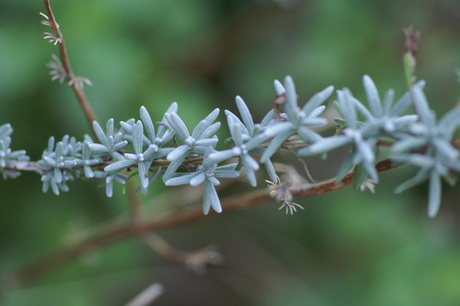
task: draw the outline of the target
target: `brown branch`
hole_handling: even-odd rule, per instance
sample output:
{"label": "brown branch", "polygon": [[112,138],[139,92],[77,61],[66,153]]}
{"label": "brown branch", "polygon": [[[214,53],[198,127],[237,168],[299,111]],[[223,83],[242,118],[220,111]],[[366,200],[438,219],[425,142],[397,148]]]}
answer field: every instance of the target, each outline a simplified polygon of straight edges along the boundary
{"label": "brown branch", "polygon": [[[94,251],[102,247],[119,241],[128,237],[136,237],[143,236],[150,232],[155,232],[161,230],[186,224],[205,218],[200,207],[195,207],[186,211],[171,216],[169,215],[144,221],[140,221],[134,224],[130,221],[121,224],[111,225],[93,236],[50,253],[30,264],[18,270],[2,280],[5,287],[11,289],[23,286],[45,275],[76,258]],[[238,195],[225,198],[221,202],[223,209],[226,213],[232,211],[252,207],[271,200],[268,188],[247,193],[242,195]],[[300,187],[296,187],[292,192],[293,197],[303,197],[322,194],[342,188],[352,183],[352,178],[353,174],[349,173],[337,184],[335,184],[335,179],[328,180],[312,184],[306,184]],[[388,159],[376,164],[376,168],[379,173],[395,168]],[[209,214],[215,216],[218,214],[213,212]]]}
{"label": "brown branch", "polygon": [[203,274],[206,270],[206,266],[210,264],[217,265],[221,264],[223,261],[223,256],[219,253],[211,246],[206,247],[202,249],[193,251],[182,251],[177,249],[171,245],[169,243],[156,233],[145,235],[142,239],[151,249],[169,261],[178,263],[184,265],[198,274]]}
{"label": "brown branch", "polygon": [[94,121],[98,121],[98,120],[90,104],[83,91],[81,84],[79,82],[75,82],[75,76],[72,70],[70,63],[62,34],[59,29],[59,25],[57,23],[51,8],[49,0],[44,0],[44,4],[47,17],[48,15],[49,24],[55,35],[57,42],[59,46],[59,50],[61,62],[66,73],[66,79],[67,83],[71,86],[78,100],[87,120],[90,127],[94,135],[95,135],[92,125]]}

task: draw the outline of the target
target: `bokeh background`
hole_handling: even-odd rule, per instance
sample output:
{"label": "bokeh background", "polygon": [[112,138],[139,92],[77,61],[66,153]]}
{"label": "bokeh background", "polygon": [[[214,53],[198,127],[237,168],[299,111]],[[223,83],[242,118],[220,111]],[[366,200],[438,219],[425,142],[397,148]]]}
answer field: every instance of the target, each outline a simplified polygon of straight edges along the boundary
{"label": "bokeh background", "polygon": [[[388,1],[212,0],[98,0],[56,1],[51,4],[64,36],[75,73],[89,78],[95,86],[86,88],[86,92],[101,122],[113,117],[116,122],[138,116],[139,107],[145,104],[153,118],[159,119],[172,101],[179,102],[179,114],[190,124],[194,124],[216,107],[236,111],[233,97],[239,93],[245,100],[258,121],[270,107],[274,97],[273,80],[293,75],[301,102],[328,85],[350,88],[358,98],[363,98],[362,76],[369,73],[382,93],[392,87],[400,97],[405,91],[402,63],[404,40],[402,28],[412,25],[421,32],[416,76],[427,81],[425,91],[432,107],[442,114],[457,103],[460,93],[455,70],[460,64],[460,2],[455,0],[423,1]],[[159,256],[138,240],[128,239],[101,249],[48,274],[28,286],[3,293],[1,305],[122,305],[155,281],[164,284],[166,291],[155,305],[460,305],[460,188],[445,186],[440,214],[433,221],[426,217],[426,184],[397,196],[392,192],[397,185],[415,171],[406,167],[382,174],[375,193],[354,191],[351,187],[328,194],[297,200],[306,210],[288,217],[273,203],[209,218],[159,233],[172,244],[182,250],[195,250],[211,244],[217,246],[225,258],[224,265],[209,267],[206,274],[200,276]],[[0,0],[0,123],[10,122],[14,128],[12,149],[26,149],[33,160],[38,160],[50,136],[73,135],[80,139],[90,131],[69,86],[50,81],[46,65],[57,48],[43,39],[44,26],[40,25],[43,2],[38,0]],[[95,231],[101,224],[127,214],[127,199],[118,185],[113,198],[108,199],[98,181],[70,182],[71,191],[58,197],[51,193],[42,194],[39,176],[25,172],[19,179],[0,182],[0,275],[4,276],[41,255]],[[334,152],[326,163],[313,158],[309,164],[314,178],[331,178],[341,163],[341,152]],[[158,183],[142,198],[144,210],[161,211],[163,202],[171,194]],[[233,185],[233,192],[250,190],[246,183]],[[282,154],[279,161],[293,160],[292,156]],[[223,128],[220,139],[229,136]],[[263,170],[258,187],[263,188]]]}

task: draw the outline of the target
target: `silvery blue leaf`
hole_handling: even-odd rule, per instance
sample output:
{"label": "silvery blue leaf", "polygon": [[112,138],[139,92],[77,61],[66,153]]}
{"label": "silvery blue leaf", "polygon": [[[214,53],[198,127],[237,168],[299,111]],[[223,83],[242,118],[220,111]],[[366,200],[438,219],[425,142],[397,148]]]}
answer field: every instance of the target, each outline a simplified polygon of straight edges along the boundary
{"label": "silvery blue leaf", "polygon": [[97,137],[102,144],[107,145],[107,140],[106,136],[103,131],[98,122],[97,121],[93,121],[93,129]]}
{"label": "silvery blue leaf", "polygon": [[[19,159],[19,158],[24,156],[25,158],[26,151],[24,150],[19,150],[11,152],[8,156],[8,158],[12,160]],[[28,158],[27,156],[26,158]]]}
{"label": "silvery blue leaf", "polygon": [[114,151],[118,151],[128,146],[129,145],[128,141],[124,140],[122,141],[117,143],[113,146],[112,150]]}
{"label": "silvery blue leaf", "polygon": [[143,151],[143,125],[141,121],[139,119],[134,127],[133,134],[133,144],[134,150],[136,154],[141,154]]}
{"label": "silvery blue leaf", "polygon": [[125,184],[128,178],[128,176],[121,174],[118,173],[113,176],[113,180],[114,180],[121,184]]}
{"label": "silvery blue leaf", "polygon": [[364,162],[363,164],[369,175],[369,177],[377,183],[379,182],[379,180],[377,172],[373,163],[368,162]]}
{"label": "silvery blue leaf", "polygon": [[342,91],[337,91],[337,95],[340,109],[345,120],[350,128],[356,128],[357,115],[356,114],[355,103],[352,102],[350,96],[346,92]]}
{"label": "silvery blue leaf", "polygon": [[[246,174],[248,181],[252,187],[256,187],[257,185],[257,183],[255,175],[254,170],[249,167],[248,167],[243,164],[243,168]],[[246,156],[242,156],[243,159]]]}
{"label": "silvery blue leaf", "polygon": [[167,156],[168,154],[172,152],[175,148],[160,148],[157,153],[157,157],[155,158],[159,158]]}
{"label": "silvery blue leaf", "polygon": [[429,126],[425,124],[420,122],[416,122],[416,123],[410,125],[409,127],[409,131],[412,135],[413,134],[421,136],[428,136],[431,132],[433,128],[433,126]]}
{"label": "silvery blue leaf", "polygon": [[[410,92],[406,92],[396,103],[394,107],[391,111],[389,115],[392,116],[397,116],[399,115],[407,109],[410,105],[412,101],[411,94]],[[419,81],[412,87],[417,87],[421,89],[425,86],[425,82],[423,81]]]}
{"label": "silvery blue leaf", "polygon": [[214,172],[214,173],[216,177],[227,178],[234,178],[239,177],[239,172],[235,170],[236,164],[229,164],[231,165],[226,165],[218,167]]}
{"label": "silvery blue leaf", "polygon": [[138,155],[133,153],[124,153],[124,157],[129,160],[139,161],[138,160]]}
{"label": "silvery blue leaf", "polygon": [[175,113],[166,113],[165,116],[166,119],[169,123],[175,132],[178,137],[183,141],[184,141],[191,136],[190,135],[187,128],[185,124],[179,116]]}
{"label": "silvery blue leaf", "polygon": [[441,179],[439,174],[434,171],[430,172],[429,184],[428,207],[428,217],[430,218],[434,218],[437,214],[438,213],[441,202]]}
{"label": "silvery blue leaf", "polygon": [[135,160],[128,160],[124,159],[126,160],[121,160],[113,163],[105,167],[104,170],[106,172],[118,171],[126,168],[135,164],[136,164],[137,161]]}
{"label": "silvery blue leaf", "polygon": [[195,146],[202,146],[206,147],[210,146],[214,148],[216,145],[218,141],[218,139],[217,137],[213,137],[213,138],[200,139],[195,142]]}
{"label": "silvery blue leaf", "polygon": [[322,140],[324,138],[317,133],[309,129],[305,128],[299,128],[297,131],[298,136],[303,140],[306,142],[310,142],[314,143]]}
{"label": "silvery blue leaf", "polygon": [[444,139],[439,138],[435,138],[432,142],[432,143],[443,156],[448,159],[454,160],[458,159],[459,155],[459,153],[457,149],[452,146],[450,142]]}
{"label": "silvery blue leaf", "polygon": [[148,187],[149,180],[148,177],[148,168],[147,168],[145,163],[143,162],[139,162],[138,165],[138,173],[141,185],[143,189],[147,189]]}
{"label": "silvery blue leaf", "polygon": [[[170,129],[167,124],[168,122],[166,118],[164,116],[157,130],[157,137],[164,140],[163,142],[165,143],[170,140],[167,138],[172,136]],[[169,107],[165,114],[169,113],[173,113],[177,112],[178,106],[176,102],[173,102]]]}
{"label": "silvery blue leaf", "polygon": [[204,182],[206,180],[206,176],[205,173],[201,172],[199,173],[195,173],[195,175],[194,177],[190,179],[189,184],[192,186],[197,186]]}
{"label": "silvery blue leaf", "polygon": [[280,81],[276,80],[274,82],[274,87],[277,94],[278,95],[280,95],[284,93],[285,92],[285,88],[284,87],[281,83]]}
{"label": "silvery blue leaf", "polygon": [[374,116],[372,114],[362,103],[350,94],[347,94],[348,98],[354,105],[358,111],[358,112],[362,114],[368,122],[371,121],[375,120]]}
{"label": "silvery blue leaf", "polygon": [[243,164],[249,168],[254,169],[252,170],[257,170],[259,169],[259,165],[255,159],[253,158],[248,154],[244,154],[243,156],[242,154]]}
{"label": "silvery blue leaf", "polygon": [[239,124],[234,122],[231,116],[230,115],[227,119],[230,132],[232,136],[232,139],[235,144],[235,145],[240,146],[243,144],[240,126]]}
{"label": "silvery blue leaf", "polygon": [[231,112],[227,110],[224,111],[224,112],[227,118],[227,123],[228,121],[228,117],[231,117],[233,121],[233,122],[238,123],[241,127],[242,131],[245,133],[250,134],[250,132],[244,124],[236,115]]}
{"label": "silvery blue leaf", "polygon": [[268,159],[264,164],[268,175],[270,179],[272,182],[276,182],[277,181],[277,177],[276,172],[274,168],[274,166],[270,159]]}
{"label": "silvery blue leaf", "polygon": [[111,150],[109,151],[113,151],[114,141],[114,139],[112,135],[108,135],[110,136],[107,136],[107,145],[106,143],[107,147]]}
{"label": "silvery blue leaf", "polygon": [[397,118],[393,119],[392,121],[396,127],[399,127],[407,125],[414,123],[418,120],[418,115],[407,115]]}
{"label": "silvery blue leaf", "polygon": [[189,184],[190,180],[197,174],[193,173],[186,173],[184,174],[182,173],[172,178],[170,178],[165,181],[165,185],[168,186],[176,186],[180,185]]}
{"label": "silvery blue leaf", "polygon": [[275,117],[275,112],[273,108],[265,115],[260,124],[261,127],[265,127],[270,126],[268,125],[275,120],[273,120]]}
{"label": "silvery blue leaf", "polygon": [[63,179],[62,173],[60,169],[58,168],[54,168],[54,179],[56,182],[57,183],[61,183]]}
{"label": "silvery blue leaf", "polygon": [[9,123],[7,123],[0,126],[0,139],[2,139],[12,134],[13,130],[13,129]]}
{"label": "silvery blue leaf", "polygon": [[83,158],[85,159],[89,159],[91,156],[91,150],[88,144],[90,144],[86,141],[85,140],[83,147]]}
{"label": "silvery blue leaf", "polygon": [[228,149],[230,150],[219,151],[209,154],[208,159],[213,162],[218,163],[222,161],[226,160],[235,156],[234,152],[232,149]]}
{"label": "silvery blue leaf", "polygon": [[90,168],[92,167],[86,166],[85,165],[84,170],[85,175],[87,178],[91,178],[94,177],[94,173],[92,169]]}
{"label": "silvery blue leaf", "polygon": [[51,167],[55,167],[56,165],[56,161],[52,158],[45,156],[43,156],[43,159],[46,164]]}
{"label": "silvery blue leaf", "polygon": [[249,131],[253,131],[254,127],[254,124],[253,119],[249,110],[243,99],[239,96],[236,96],[235,100],[237,105],[237,107],[241,115],[243,121],[245,125]]}
{"label": "silvery blue leaf", "polygon": [[322,126],[326,124],[327,124],[327,119],[323,118],[307,118],[302,120],[301,125],[306,127],[307,126]]}
{"label": "silvery blue leaf", "polygon": [[54,147],[55,139],[52,135],[52,137],[50,137],[48,143],[47,152],[50,153],[54,151]]}
{"label": "silvery blue leaf", "polygon": [[[389,89],[385,94],[383,102],[383,114],[388,116],[391,110],[394,99],[395,92],[391,89]],[[398,113],[397,115],[399,115]]]}
{"label": "silvery blue leaf", "polygon": [[210,182],[206,181],[205,182],[205,198],[206,196],[209,200],[214,211],[218,212],[216,213],[221,213],[222,211],[222,209],[220,201],[214,186]]}
{"label": "silvery blue leaf", "polygon": [[447,138],[451,138],[453,133],[457,128],[460,124],[460,107],[456,105],[456,107],[443,116],[439,121],[438,126],[442,127],[443,131]]}
{"label": "silvery blue leaf", "polygon": [[321,92],[317,93],[310,98],[310,99],[305,105],[302,110],[305,114],[309,115],[311,113],[316,109],[329,98],[332,93],[334,89],[334,87],[332,86],[328,86],[328,87],[321,91]]}
{"label": "silvery blue leaf", "polygon": [[50,183],[52,190],[55,195],[60,195],[59,188],[56,182],[57,181],[51,180]]}
{"label": "silvery blue leaf", "polygon": [[295,120],[296,116],[296,112],[298,111],[297,100],[297,95],[294,83],[291,76],[286,76],[285,79],[284,83],[286,91],[286,102],[284,105],[285,112],[292,121]]}
{"label": "silvery blue leaf", "polygon": [[364,141],[357,141],[359,142],[355,142],[357,149],[361,157],[368,163],[373,163],[375,160],[375,156],[374,151],[372,147],[368,142]]}
{"label": "silvery blue leaf", "polygon": [[391,151],[397,153],[401,152],[405,152],[411,149],[414,149],[419,148],[427,144],[427,139],[420,137],[421,138],[411,137],[409,138],[403,139],[396,143],[391,147]]}
{"label": "silvery blue leaf", "polygon": [[191,151],[191,148],[187,145],[181,145],[175,149],[167,155],[167,159],[170,161],[173,161],[177,159],[181,156],[186,155]]}
{"label": "silvery blue leaf", "polygon": [[217,107],[204,119],[200,121],[193,131],[191,137],[196,139],[200,138],[201,134],[215,121],[220,111]]}
{"label": "silvery blue leaf", "polygon": [[351,142],[351,139],[343,135],[331,136],[333,137],[323,138],[322,140],[312,144],[304,148],[298,149],[298,154],[302,156],[311,156],[330,151],[339,147],[341,147]]}
{"label": "silvery blue leaf", "polygon": [[114,119],[112,118],[107,121],[106,130],[107,137],[108,136],[113,136],[114,134]]}
{"label": "silvery blue leaf", "polygon": [[260,159],[260,163],[265,163],[278,149],[284,142],[288,137],[292,135],[293,131],[292,129],[289,130],[284,132],[275,137],[270,144],[266,149],[262,155]]}
{"label": "silvery blue leaf", "polygon": [[63,144],[62,142],[58,142],[56,146],[55,155],[56,153],[55,158],[57,159],[63,156]]}
{"label": "silvery blue leaf", "polygon": [[120,124],[121,128],[128,133],[132,133],[134,122],[131,122],[129,123],[121,121]]}
{"label": "silvery blue leaf", "polygon": [[153,142],[155,138],[155,131],[153,123],[149,114],[147,110],[143,105],[140,109],[140,116],[146,130],[148,136],[151,142]]}
{"label": "silvery blue leaf", "polygon": [[203,214],[206,215],[208,214],[210,209],[211,205],[210,201],[206,195],[206,193],[203,198]]}
{"label": "silvery blue leaf", "polygon": [[414,106],[419,116],[421,121],[428,126],[433,126],[434,124],[434,119],[425,96],[423,92],[419,86],[413,86],[412,91],[412,93],[414,101]]}
{"label": "silvery blue leaf", "polygon": [[286,133],[289,131],[291,134],[295,132],[293,124],[290,122],[280,122],[270,126],[270,127],[264,130],[264,135],[269,138],[274,137],[278,135]]}
{"label": "silvery blue leaf", "polygon": [[435,163],[435,162],[431,157],[421,154],[410,154],[408,160],[408,162],[415,165],[420,167],[421,168],[430,168],[434,167]]}
{"label": "silvery blue leaf", "polygon": [[158,152],[159,149],[157,145],[153,144],[151,144],[143,154],[144,154],[145,158],[147,158],[151,156],[153,154],[157,152]]}
{"label": "silvery blue leaf", "polygon": [[[163,181],[165,181],[171,178],[176,171],[180,166],[190,151],[187,151],[182,154],[183,155],[178,155],[178,157],[172,160],[171,161],[171,162],[163,176]],[[171,152],[172,153],[175,151]]]}
{"label": "silvery blue leaf", "polygon": [[220,122],[216,122],[207,128],[203,131],[199,138],[201,139],[208,138],[214,135],[219,129],[221,125],[221,123]]}
{"label": "silvery blue leaf", "polygon": [[[319,116],[326,108],[326,106],[322,105],[321,105],[317,107],[310,112],[308,113],[304,112],[307,114],[307,119],[313,119]],[[326,119],[322,118],[320,119],[322,119],[327,121]]]}
{"label": "silvery blue leaf", "polygon": [[215,177],[213,176],[209,176],[211,177],[207,177],[206,180],[211,183],[211,184],[215,186],[219,186],[220,184],[219,180]]}
{"label": "silvery blue leaf", "polygon": [[106,193],[107,197],[112,197],[113,193],[113,178],[112,176],[108,176],[106,179]]}
{"label": "silvery blue leaf", "polygon": [[373,81],[368,75],[364,75],[363,79],[363,83],[364,87],[366,93],[370,108],[372,112],[375,117],[382,117],[382,106],[379,94],[374,82]]}
{"label": "silvery blue leaf", "polygon": [[247,142],[245,145],[246,145],[247,150],[251,150],[257,147],[267,141],[267,140],[272,137],[267,136],[264,132],[258,134]]}
{"label": "silvery blue leaf", "polygon": [[111,152],[110,154],[114,159],[119,160],[124,160],[125,158],[120,153],[116,152]]}

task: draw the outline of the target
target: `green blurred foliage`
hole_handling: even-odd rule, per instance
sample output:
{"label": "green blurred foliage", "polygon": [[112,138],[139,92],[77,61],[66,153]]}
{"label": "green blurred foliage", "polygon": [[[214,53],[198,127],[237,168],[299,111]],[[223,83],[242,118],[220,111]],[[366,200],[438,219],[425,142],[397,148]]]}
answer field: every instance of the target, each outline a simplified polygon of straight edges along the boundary
{"label": "green blurred foliage", "polygon": [[[90,79],[94,85],[85,90],[100,120],[137,118],[140,106],[145,105],[153,118],[159,119],[172,101],[179,102],[179,114],[192,126],[216,107],[236,111],[233,98],[237,93],[244,98],[258,121],[271,106],[274,96],[273,79],[293,75],[301,101],[306,101],[311,94],[329,85],[350,88],[357,97],[364,98],[361,82],[363,73],[373,78],[381,92],[391,87],[400,95],[406,90],[401,62],[404,44],[402,28],[412,24],[421,32],[416,76],[427,81],[426,92],[432,107],[442,114],[455,105],[460,94],[454,71],[459,66],[460,42],[459,37],[460,3],[454,0],[426,1],[343,1],[259,0],[250,1],[198,0],[194,1],[124,0],[84,0],[80,1],[52,1],[54,12],[64,34],[74,72]],[[298,200],[307,209],[293,216],[285,216],[273,202],[242,211],[204,219],[200,222],[161,232],[163,236],[179,249],[194,250],[209,244],[217,244],[227,261],[221,266],[209,268],[205,276],[198,276],[183,267],[169,263],[137,240],[127,240],[102,249],[47,275],[26,287],[5,293],[2,305],[122,305],[153,282],[165,284],[166,292],[158,301],[157,305],[422,305],[460,305],[459,189],[445,186],[441,213],[432,221],[425,216],[426,184],[396,197],[392,191],[413,169],[403,168],[383,174],[375,194],[356,192],[348,188],[330,194]],[[44,11],[41,0],[0,1],[0,123],[10,122],[14,128],[12,149],[26,149],[33,160],[39,159],[49,137],[69,134],[81,139],[90,129],[68,85],[51,82],[45,65],[58,48],[43,40],[40,11]],[[45,253],[97,230],[99,225],[127,213],[127,199],[118,185],[113,199],[106,199],[103,186],[85,180],[71,183],[69,192],[58,197],[42,193],[38,175],[24,173],[19,179],[0,182],[0,274],[4,275]],[[311,159],[310,170],[316,178],[329,178],[340,165],[342,155],[333,153],[327,162]],[[145,210],[158,211],[165,208],[158,196],[169,197],[158,182],[143,199]],[[249,189],[246,184],[230,187],[234,192]],[[229,135],[224,128],[219,136],[222,140]]]}

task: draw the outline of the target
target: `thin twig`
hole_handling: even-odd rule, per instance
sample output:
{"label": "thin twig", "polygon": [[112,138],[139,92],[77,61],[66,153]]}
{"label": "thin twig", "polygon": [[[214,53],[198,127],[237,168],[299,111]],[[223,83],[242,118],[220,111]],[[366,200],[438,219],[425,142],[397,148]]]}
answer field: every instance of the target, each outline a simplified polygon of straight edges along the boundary
{"label": "thin twig", "polygon": [[[142,236],[149,232],[156,232],[161,230],[186,224],[208,217],[203,215],[201,207],[195,207],[191,209],[174,215],[167,215],[163,217],[157,217],[144,221],[140,221],[133,226],[131,221],[120,224],[112,225],[91,237],[82,240],[69,246],[64,247],[46,255],[32,263],[21,268],[8,276],[2,280],[3,288],[15,288],[23,286],[45,275],[76,258],[97,250],[104,246],[120,241],[125,238]],[[258,205],[262,203],[269,202],[271,199],[268,188],[239,195],[224,198],[221,202],[222,206],[225,213],[236,210],[243,209]],[[335,179],[332,179],[312,184],[305,184],[301,186],[296,186],[292,193],[293,197],[303,197],[327,193],[344,187],[352,183],[353,178],[353,173],[349,173],[337,184],[335,184]],[[376,168],[379,173],[398,167],[392,164],[390,160],[385,160],[376,164]],[[216,216],[217,213],[210,212],[210,216]]]}
{"label": "thin twig", "polygon": [[62,65],[66,73],[66,79],[67,83],[71,86],[78,100],[93,133],[95,135],[92,125],[94,121],[98,121],[98,120],[90,104],[83,91],[82,86],[77,82],[75,82],[75,76],[72,70],[70,63],[62,34],[59,29],[59,25],[57,23],[53,13],[51,7],[49,0],[44,0],[44,4],[49,23],[49,25],[53,31],[59,48],[60,57]]}
{"label": "thin twig", "polygon": [[184,265],[199,274],[203,274],[206,270],[206,266],[209,264],[217,265],[223,263],[223,256],[219,253],[211,246],[206,247],[202,249],[194,251],[182,251],[177,249],[156,233],[152,233],[142,237],[143,241],[149,246],[158,254],[170,261]]}

